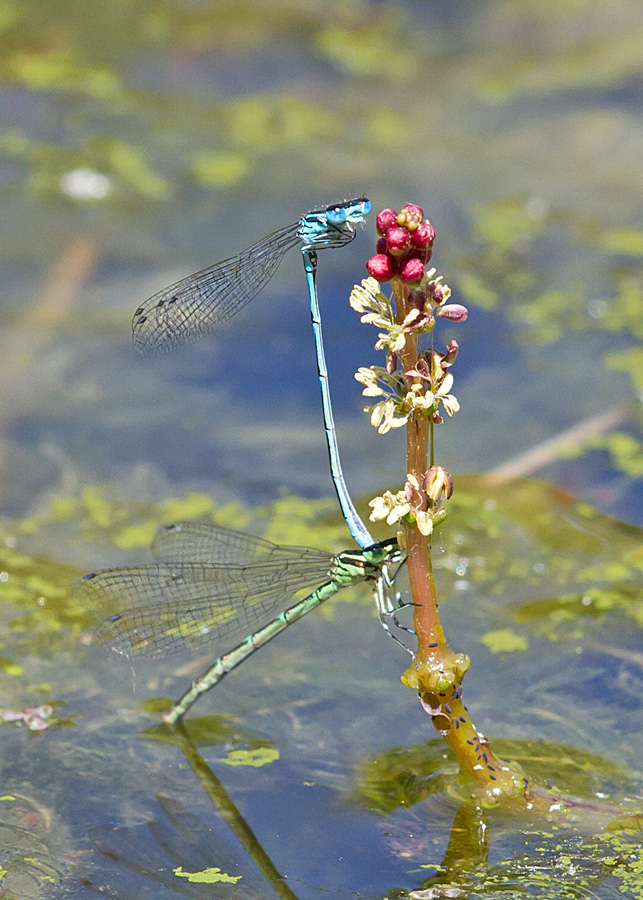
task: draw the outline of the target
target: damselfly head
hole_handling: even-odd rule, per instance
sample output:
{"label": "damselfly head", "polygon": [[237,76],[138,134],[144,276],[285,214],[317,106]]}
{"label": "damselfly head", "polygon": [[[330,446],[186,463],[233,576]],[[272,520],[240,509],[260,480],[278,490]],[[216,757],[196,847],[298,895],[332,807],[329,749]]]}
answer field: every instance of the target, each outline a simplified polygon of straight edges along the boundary
{"label": "damselfly head", "polygon": [[334,204],[324,209],[314,211],[301,218],[299,225],[298,235],[302,242],[302,250],[314,250],[340,247],[351,242],[355,236],[355,225],[363,222],[371,207],[370,201],[365,198],[359,198]]}
{"label": "damselfly head", "polygon": [[329,224],[336,226],[340,226],[345,223],[362,223],[373,207],[371,203],[367,198],[359,198],[342,202],[329,207],[325,210],[326,218]]}
{"label": "damselfly head", "polygon": [[378,567],[400,563],[404,561],[406,557],[405,551],[399,547],[397,540],[394,537],[385,541],[378,543],[366,548],[363,552],[364,556],[374,565]]}

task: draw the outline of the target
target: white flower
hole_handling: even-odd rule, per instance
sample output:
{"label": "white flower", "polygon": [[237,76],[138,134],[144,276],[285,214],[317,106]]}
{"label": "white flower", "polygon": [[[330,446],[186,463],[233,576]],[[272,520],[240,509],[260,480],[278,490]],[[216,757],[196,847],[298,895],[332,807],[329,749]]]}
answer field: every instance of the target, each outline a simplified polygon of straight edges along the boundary
{"label": "white flower", "polygon": [[381,327],[386,327],[387,331],[383,333],[381,331],[378,335],[378,340],[375,345],[375,349],[379,350],[387,348],[392,352],[398,352],[403,349],[405,342],[405,335],[402,326],[393,321],[390,325],[383,323]]}
{"label": "white flower", "polygon": [[453,416],[460,408],[459,403],[456,397],[449,393],[454,381],[452,373],[447,372],[436,392],[436,399],[442,404],[448,416]]}
{"label": "white flower", "polygon": [[431,534],[433,530],[433,522],[428,512],[419,510],[415,514],[417,527],[422,535],[427,536]]}
{"label": "white flower", "polygon": [[396,322],[395,314],[390,301],[379,289],[379,284],[373,277],[362,280],[361,284],[354,286],[349,299],[351,307],[361,314],[361,322],[375,325],[383,330],[378,334],[378,340],[375,346],[377,350],[386,348],[392,352],[398,352],[403,348],[405,339],[402,326]]}
{"label": "white flower", "polygon": [[378,429],[378,433],[385,434],[392,428],[398,428],[403,426],[408,421],[408,414],[401,417],[396,417],[396,402],[390,397],[374,405],[370,410],[370,417],[371,425]]}
{"label": "white flower", "polygon": [[417,409],[423,411],[435,408],[436,404],[435,398],[433,394],[430,390],[423,390],[423,386],[418,384],[413,386],[411,391],[406,394],[405,401],[412,409]]}
{"label": "white flower", "polygon": [[452,373],[448,372],[442,380],[440,385],[435,393],[436,400],[442,404],[446,413],[451,417],[461,408],[456,397],[449,392],[453,385],[454,381]]}
{"label": "white flower", "polygon": [[437,392],[439,396],[440,395],[446,395],[450,391],[452,387],[454,382],[454,378],[451,372],[447,372],[441,382]]}
{"label": "white flower", "polygon": [[383,400],[373,406],[370,411],[370,419],[371,425],[382,433],[381,428],[382,423],[394,414],[394,401],[390,398]]}
{"label": "white flower", "polygon": [[377,383],[378,374],[373,368],[361,367],[354,376],[357,381],[365,385],[362,394],[369,397],[383,396],[385,392]]}
{"label": "white flower", "polygon": [[373,510],[370,516],[370,521],[378,521],[386,518],[387,524],[393,525],[409,512],[411,508],[409,503],[403,490],[395,494],[387,490],[383,496],[378,496],[373,499],[369,503]]}
{"label": "white flower", "polygon": [[351,307],[358,312],[364,312],[372,309],[377,302],[379,291],[379,284],[374,278],[370,277],[362,280],[361,285],[355,285],[352,290],[349,300]]}
{"label": "white flower", "polygon": [[389,300],[379,290],[379,284],[373,277],[362,280],[361,284],[354,286],[349,299],[350,306],[362,315],[360,320],[365,323],[373,324],[386,329],[395,319]]}
{"label": "white flower", "polygon": [[461,408],[457,399],[454,395],[450,394],[442,398],[441,398],[443,406],[446,412],[450,417],[454,415]]}

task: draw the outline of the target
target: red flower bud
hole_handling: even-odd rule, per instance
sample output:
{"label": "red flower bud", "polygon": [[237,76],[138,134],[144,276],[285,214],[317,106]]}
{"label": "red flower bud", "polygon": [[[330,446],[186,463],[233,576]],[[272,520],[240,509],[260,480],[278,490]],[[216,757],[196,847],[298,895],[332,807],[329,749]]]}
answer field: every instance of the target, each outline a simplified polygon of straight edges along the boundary
{"label": "red flower bud", "polygon": [[407,252],[410,246],[410,234],[406,228],[398,227],[392,227],[387,230],[386,235],[386,240],[388,252],[395,256],[402,256]]}
{"label": "red flower bud", "polygon": [[464,322],[468,316],[468,312],[467,308],[459,304],[447,304],[436,309],[435,314],[436,315],[454,322]]}
{"label": "red flower bud", "polygon": [[395,262],[388,254],[376,254],[367,261],[366,267],[370,275],[380,282],[388,282],[395,274]]}
{"label": "red flower bud", "polygon": [[424,274],[424,263],[419,259],[409,259],[402,263],[400,271],[400,277],[403,283],[408,284],[419,284]]}
{"label": "red flower bud", "polygon": [[430,260],[432,254],[432,250],[428,247],[424,249],[418,249],[411,247],[406,255],[406,258],[411,259],[417,259],[421,260],[424,265]]}
{"label": "red flower bud", "polygon": [[379,254],[385,254],[387,251],[387,246],[385,237],[379,237],[376,243],[376,252]]}
{"label": "red flower bud", "polygon": [[423,222],[411,233],[411,245],[416,248],[421,249],[429,247],[432,245],[435,235],[435,231],[429,222]]}
{"label": "red flower bud", "polygon": [[400,215],[406,215],[407,220],[411,220],[414,219],[420,222],[424,219],[424,212],[422,208],[414,204],[405,204],[400,213]]}
{"label": "red flower bud", "polygon": [[387,208],[380,211],[376,218],[376,227],[378,232],[383,235],[392,227],[397,224],[397,213],[391,208]]}

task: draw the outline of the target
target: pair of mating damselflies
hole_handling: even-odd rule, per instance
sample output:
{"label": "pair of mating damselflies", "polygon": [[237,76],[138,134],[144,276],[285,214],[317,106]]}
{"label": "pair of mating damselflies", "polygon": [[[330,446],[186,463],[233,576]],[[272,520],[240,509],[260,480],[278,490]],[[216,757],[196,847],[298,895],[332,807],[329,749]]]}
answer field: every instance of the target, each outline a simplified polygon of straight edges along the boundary
{"label": "pair of mating damselflies", "polygon": [[[306,274],[331,474],[345,521],[361,551],[345,551],[334,556],[309,548],[279,546],[262,539],[219,526],[186,522],[160,529],[152,549],[160,563],[106,570],[84,576],[76,585],[75,596],[101,610],[116,606],[120,610],[106,617],[98,631],[116,651],[135,658],[144,655],[162,655],[196,645],[230,640],[241,633],[250,633],[242,642],[218,658],[179,700],[165,717],[171,723],[179,720],[200,696],[261,646],[343,587],[363,581],[373,583],[378,616],[388,632],[387,618],[398,608],[385,590],[393,585],[389,567],[402,563],[404,557],[395,540],[376,544],[356,511],[345,484],[338,449],[325,358],[316,284],[317,250],[343,246],[355,238],[355,225],[363,222],[371,209],[371,202],[362,197],[310,213],[231,258],[218,263],[158,292],[136,310],[133,321],[133,344],[143,353],[163,352],[194,341],[222,324],[250,301],[269,281],[287,251],[299,243]],[[317,583],[317,589],[259,628],[259,623],[303,589]]]}

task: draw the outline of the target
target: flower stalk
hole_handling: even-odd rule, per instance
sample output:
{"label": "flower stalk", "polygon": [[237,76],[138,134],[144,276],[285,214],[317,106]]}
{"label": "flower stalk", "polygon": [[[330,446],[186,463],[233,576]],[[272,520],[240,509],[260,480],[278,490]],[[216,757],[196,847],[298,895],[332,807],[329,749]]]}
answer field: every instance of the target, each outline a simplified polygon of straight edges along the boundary
{"label": "flower stalk", "polygon": [[[468,656],[450,649],[440,621],[431,553],[432,533],[447,516],[446,504],[453,492],[453,480],[445,468],[435,463],[435,428],[457,413],[460,405],[452,391],[454,381],[452,369],[458,353],[458,344],[451,340],[441,352],[434,347],[433,332],[439,319],[462,323],[468,317],[465,306],[449,302],[451,291],[434,268],[426,268],[434,250],[435,230],[420,207],[409,203],[398,213],[389,208],[378,213],[376,254],[367,261],[369,276],[354,288],[349,301],[364,322],[379,328],[375,349],[386,351],[385,366],[360,367],[355,377],[363,386],[363,395],[375,402],[367,408],[373,426],[382,434],[401,427],[406,427],[406,482],[398,492],[388,490],[371,501],[371,521],[383,520],[398,527],[398,542],[406,549],[409,580],[414,609],[413,622],[418,644],[411,664],[401,677],[404,684],[417,691],[422,706],[458,757],[462,779],[487,806],[504,798],[528,797],[528,786],[522,773],[495,757],[486,739],[477,731],[462,701],[462,681],[470,663]],[[382,284],[390,284],[390,296],[383,293]]]}

